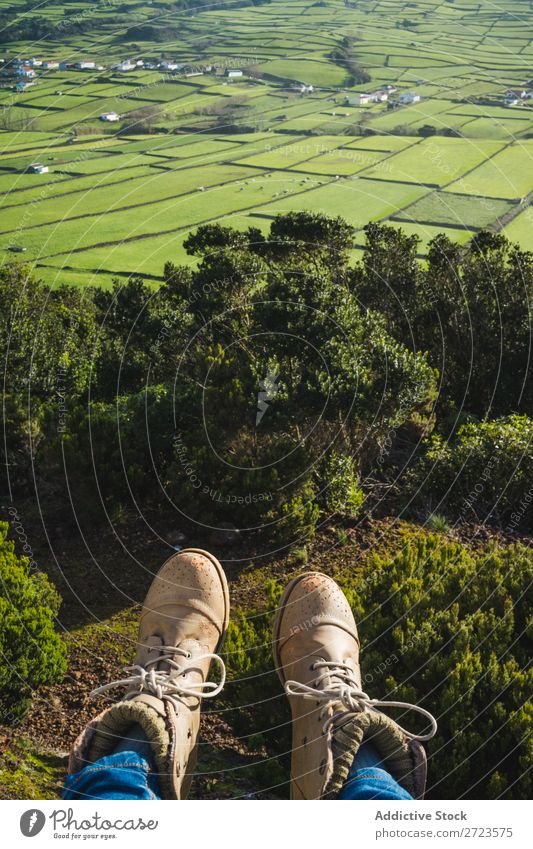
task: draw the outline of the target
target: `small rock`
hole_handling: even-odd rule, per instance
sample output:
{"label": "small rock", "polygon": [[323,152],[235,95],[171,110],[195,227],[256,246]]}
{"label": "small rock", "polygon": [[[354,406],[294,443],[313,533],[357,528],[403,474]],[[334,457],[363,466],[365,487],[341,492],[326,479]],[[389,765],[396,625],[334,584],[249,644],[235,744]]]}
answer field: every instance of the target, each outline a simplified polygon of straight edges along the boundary
{"label": "small rock", "polygon": [[179,551],[183,546],[186,541],[186,536],[183,532],[179,531],[172,531],[166,534],[166,539],[169,544]]}
{"label": "small rock", "polygon": [[214,541],[218,543],[235,544],[240,538],[240,531],[232,523],[221,523],[218,528],[214,530],[213,535]]}

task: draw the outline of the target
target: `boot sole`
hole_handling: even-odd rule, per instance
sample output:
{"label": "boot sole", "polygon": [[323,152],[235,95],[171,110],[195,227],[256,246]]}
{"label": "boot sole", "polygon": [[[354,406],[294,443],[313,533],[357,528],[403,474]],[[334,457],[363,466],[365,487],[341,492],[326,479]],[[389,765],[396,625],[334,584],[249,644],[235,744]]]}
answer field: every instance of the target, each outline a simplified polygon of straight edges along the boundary
{"label": "boot sole", "polygon": [[290,596],[298,584],[304,579],[310,576],[321,575],[322,573],[313,571],[303,573],[290,581],[283,592],[276,612],[272,629],[272,651],[277,674],[284,688],[285,680],[283,673],[281,659],[279,653],[279,639],[282,619],[289,601]]}
{"label": "boot sole", "polygon": [[201,555],[210,561],[216,569],[222,586],[224,598],[224,617],[222,633],[214,652],[218,653],[223,647],[226,637],[229,624],[230,612],[230,604],[229,589],[225,572],[222,566],[216,557],[209,552],[198,548],[186,548],[167,559],[157,574],[162,571],[170,560],[174,557],[183,554],[188,554],[192,553]]}

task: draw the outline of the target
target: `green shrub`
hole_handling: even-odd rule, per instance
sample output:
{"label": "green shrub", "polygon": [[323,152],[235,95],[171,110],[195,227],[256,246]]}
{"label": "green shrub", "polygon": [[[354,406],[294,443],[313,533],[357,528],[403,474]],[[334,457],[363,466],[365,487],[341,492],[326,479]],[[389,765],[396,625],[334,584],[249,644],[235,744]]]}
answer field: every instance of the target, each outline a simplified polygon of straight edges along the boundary
{"label": "green shrub", "polygon": [[[222,698],[226,699],[225,714],[236,732],[244,741],[253,746],[259,734],[269,756],[279,760],[279,756],[283,755],[282,762],[285,769],[285,782],[290,768],[288,753],[290,749],[290,714],[287,701],[283,695],[272,657],[271,647],[273,614],[283,588],[275,580],[266,581],[265,590],[267,605],[265,610],[236,610],[232,614],[224,647],[224,659],[227,667],[228,679]],[[273,781],[269,775],[267,786],[282,782],[283,778],[278,774],[278,781]],[[279,789],[281,795],[286,790],[286,786]]]}
{"label": "green shrub", "polygon": [[323,497],[326,510],[331,514],[336,514],[352,519],[357,517],[361,510],[364,503],[365,497],[360,485],[360,480],[354,468],[354,464],[351,457],[332,451],[325,463],[325,468],[322,478],[326,487]]}
{"label": "green shrub", "polygon": [[448,533],[452,528],[445,515],[437,513],[431,513],[428,517],[425,523],[426,530],[438,533]]}
{"label": "green shrub", "polygon": [[[363,687],[372,697],[414,702],[434,713],[439,725],[438,735],[428,744],[430,798],[529,798],[533,785],[527,766],[532,756],[532,719],[529,701],[533,683],[533,670],[527,671],[530,652],[527,637],[531,637],[532,605],[526,594],[533,577],[533,552],[521,546],[493,547],[474,554],[435,535],[420,534],[407,539],[401,550],[391,560],[376,558],[365,569],[359,581],[346,588],[361,630]],[[408,714],[400,721],[415,731],[416,720]]]}
{"label": "green shrub", "polygon": [[15,555],[13,542],[7,540],[8,524],[0,522],[0,722],[7,724],[15,722],[29,708],[32,690],[41,684],[50,684],[61,679],[66,669],[66,650],[60,636],[54,629],[54,618],[59,610],[60,596],[43,573],[30,574],[28,558]]}
{"label": "green shrub", "polygon": [[533,418],[514,415],[493,421],[461,425],[455,442],[446,442],[441,435],[435,435],[429,440],[424,458],[408,472],[406,478],[406,492],[413,504],[424,509],[443,510],[448,515],[464,522],[477,522],[484,521],[505,526],[508,531],[533,529]]}
{"label": "green shrub", "polygon": [[[527,671],[530,652],[527,638],[532,636],[532,605],[526,594],[533,578],[533,552],[522,546],[491,547],[473,554],[461,545],[419,530],[407,533],[402,547],[394,553],[369,560],[359,573],[342,579],[342,586],[354,610],[361,634],[363,687],[371,697],[414,702],[434,713],[439,725],[437,736],[427,745],[429,764],[429,796],[436,799],[477,798],[529,798],[533,787],[527,768],[532,756],[532,717],[528,701],[533,686],[533,670]],[[290,744],[290,722],[287,704],[274,671],[270,649],[272,614],[283,588],[273,581],[267,585],[267,610],[241,613],[231,622],[225,649],[229,675],[228,692],[231,721],[237,723],[239,735],[262,732],[269,754],[282,756],[287,769]],[[396,717],[414,732],[424,730],[413,714]]]}

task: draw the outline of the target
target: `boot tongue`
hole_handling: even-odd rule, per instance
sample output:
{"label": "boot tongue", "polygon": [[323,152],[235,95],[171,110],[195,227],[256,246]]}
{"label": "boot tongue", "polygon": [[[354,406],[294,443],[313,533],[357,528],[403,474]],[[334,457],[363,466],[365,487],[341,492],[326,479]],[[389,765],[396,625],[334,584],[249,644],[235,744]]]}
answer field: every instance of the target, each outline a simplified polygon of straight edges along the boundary
{"label": "boot tongue", "polygon": [[[168,652],[161,652],[161,660],[156,664],[154,663],[152,667],[159,672],[163,672],[172,673],[177,671],[169,661],[182,665],[187,660],[184,653],[188,650],[179,646],[180,651],[176,650],[175,655]],[[158,649],[161,651],[161,646],[165,645],[164,639],[157,635],[151,635],[146,640],[144,644],[147,648],[147,660],[153,660],[157,657]]]}

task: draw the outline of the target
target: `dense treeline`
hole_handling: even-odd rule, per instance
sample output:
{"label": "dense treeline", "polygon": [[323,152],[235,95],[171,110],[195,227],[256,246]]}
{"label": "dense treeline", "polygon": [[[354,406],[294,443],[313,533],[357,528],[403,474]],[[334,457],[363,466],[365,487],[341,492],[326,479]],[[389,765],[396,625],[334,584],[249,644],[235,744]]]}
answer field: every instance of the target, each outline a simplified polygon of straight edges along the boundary
{"label": "dense treeline", "polygon": [[361,64],[358,58],[356,46],[358,39],[354,37],[346,36],[341,41],[340,45],[334,49],[330,55],[334,62],[345,68],[348,74],[346,82],[347,85],[359,85],[371,81],[371,74]]}
{"label": "dense treeline", "polygon": [[17,17],[20,11],[18,9],[16,14],[0,14],[0,43],[7,44],[20,41],[46,42],[48,39],[53,40],[58,38],[58,34],[67,27],[71,34],[84,34],[95,27],[95,20],[93,16],[85,18],[81,15],[68,21],[63,20],[56,22],[43,16],[35,15],[31,17]]}
{"label": "dense treeline", "polygon": [[[28,495],[36,485],[65,498],[67,475],[70,495],[83,504],[85,515],[102,503],[111,511],[171,502],[194,523],[231,522],[249,532],[293,543],[311,534],[319,518],[334,514],[353,518],[363,511],[390,512],[418,517],[437,511],[452,521],[488,520],[518,531],[533,528],[531,501],[533,389],[530,358],[533,257],[498,235],[481,232],[467,249],[439,235],[431,244],[426,263],[417,258],[417,239],[385,225],[366,226],[366,250],[360,263],[349,264],[354,232],[344,221],[306,213],[292,213],[273,220],[268,238],[253,228],[243,232],[218,225],[201,226],[185,243],[196,267],[165,265],[163,285],[157,290],[137,278],[115,283],[111,291],[64,286],[51,291],[21,265],[3,266],[0,279],[0,336],[4,362],[5,441],[3,446],[10,489]],[[472,499],[470,492],[481,484],[484,492]]]}

